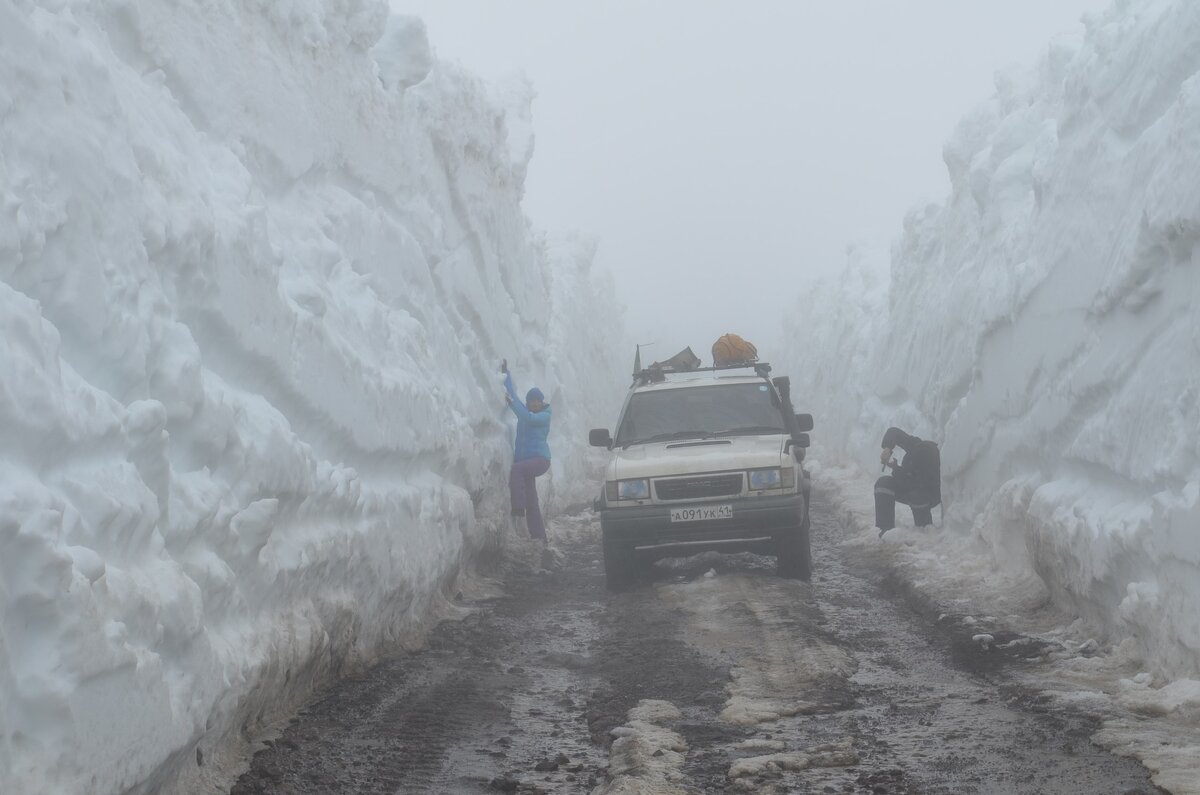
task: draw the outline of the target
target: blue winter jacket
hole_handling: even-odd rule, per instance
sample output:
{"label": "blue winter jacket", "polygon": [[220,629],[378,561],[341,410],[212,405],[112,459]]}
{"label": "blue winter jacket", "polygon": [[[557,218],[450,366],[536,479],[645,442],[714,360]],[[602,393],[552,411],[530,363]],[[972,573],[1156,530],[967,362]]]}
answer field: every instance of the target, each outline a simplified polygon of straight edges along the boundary
{"label": "blue winter jacket", "polygon": [[531,412],[517,394],[510,373],[505,380],[505,387],[511,399],[510,408],[517,418],[517,425],[514,456],[514,463],[534,458],[543,458],[549,461],[551,457],[547,439],[550,428],[552,412],[548,404],[539,412]]}

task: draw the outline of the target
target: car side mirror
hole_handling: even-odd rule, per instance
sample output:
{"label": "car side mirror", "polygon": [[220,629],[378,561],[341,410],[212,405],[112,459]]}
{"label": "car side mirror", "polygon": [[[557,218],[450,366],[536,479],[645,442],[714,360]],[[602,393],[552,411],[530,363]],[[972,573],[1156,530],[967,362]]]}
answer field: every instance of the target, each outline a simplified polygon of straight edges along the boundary
{"label": "car side mirror", "polygon": [[801,448],[808,448],[811,444],[809,433],[798,433],[793,435],[789,441],[788,445]]}
{"label": "car side mirror", "polygon": [[814,429],[814,423],[812,415],[808,413],[798,414],[795,414],[796,426],[796,430],[801,433],[806,433]]}
{"label": "car side mirror", "polygon": [[592,429],[589,433],[589,442],[592,447],[600,447],[611,448],[613,443],[609,429]]}

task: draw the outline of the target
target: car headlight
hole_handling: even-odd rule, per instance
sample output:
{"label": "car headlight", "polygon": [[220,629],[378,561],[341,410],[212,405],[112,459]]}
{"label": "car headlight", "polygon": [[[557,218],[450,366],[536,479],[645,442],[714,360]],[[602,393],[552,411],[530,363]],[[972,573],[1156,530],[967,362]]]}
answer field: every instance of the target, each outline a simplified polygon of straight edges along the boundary
{"label": "car headlight", "polygon": [[618,492],[618,498],[621,500],[637,500],[648,499],[650,495],[649,483],[648,479],[637,479],[635,480],[622,480],[617,482]]}
{"label": "car headlight", "polygon": [[785,488],[794,485],[785,477],[785,473],[795,473],[792,469],[771,468],[767,469],[752,470],[748,472],[750,490],[754,491]]}

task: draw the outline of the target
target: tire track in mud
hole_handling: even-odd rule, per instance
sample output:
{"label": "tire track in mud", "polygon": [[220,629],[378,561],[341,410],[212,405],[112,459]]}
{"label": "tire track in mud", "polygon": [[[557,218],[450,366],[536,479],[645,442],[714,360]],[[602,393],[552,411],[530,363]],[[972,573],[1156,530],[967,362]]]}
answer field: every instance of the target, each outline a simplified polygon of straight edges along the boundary
{"label": "tire track in mud", "polygon": [[509,538],[505,545],[513,556],[504,563],[509,595],[485,601],[463,620],[439,625],[423,650],[384,660],[358,675],[338,682],[295,717],[277,740],[268,741],[233,789],[232,795],[300,793],[393,793],[588,792],[596,786],[606,765],[606,750],[592,744],[582,708],[594,686],[588,647],[595,632],[597,596],[604,593],[600,569],[580,578],[595,549],[583,548],[588,561],[572,559],[558,572],[540,571],[530,564],[538,552]]}
{"label": "tire track in mud", "polygon": [[735,574],[698,580],[690,583],[661,587],[658,595],[686,615],[685,635],[693,647],[705,650],[730,666],[731,681],[727,687],[728,697],[720,714],[722,721],[749,727],[796,715],[835,711],[854,701],[846,680],[857,669],[857,662],[819,628],[821,618],[813,603],[811,587],[801,582],[770,577]]}
{"label": "tire track in mud", "polygon": [[251,770],[234,789],[232,793],[351,792],[371,793],[424,792],[436,782],[446,750],[459,735],[506,721],[509,711],[491,693],[526,686],[519,678],[477,660],[444,642],[417,656],[423,658],[419,668],[403,657],[386,661],[360,676],[341,682],[334,690],[301,712],[281,737],[256,756]]}
{"label": "tire track in mud", "polygon": [[[687,638],[709,654],[734,652],[768,675],[752,680],[751,694],[765,691],[773,702],[805,701],[829,687],[831,695],[819,708],[759,723],[745,751],[757,746],[772,752],[738,762],[730,768],[730,789],[758,792],[998,793],[1153,793],[1148,773],[1137,764],[1104,753],[1088,742],[1096,724],[1083,716],[1030,709],[1030,698],[1003,677],[1006,667],[1024,664],[1022,659],[977,652],[972,656],[961,653],[962,639],[932,625],[890,590],[884,577],[839,549],[840,528],[818,493],[813,504],[814,579],[810,586],[749,576],[761,563],[732,568],[729,560],[718,564],[717,586],[679,585],[688,616]],[[716,604],[738,617],[726,625],[713,615]],[[735,675],[730,686],[731,702],[746,692]],[[806,682],[805,671],[818,673]]]}
{"label": "tire track in mud", "polygon": [[963,639],[931,623],[896,593],[886,578],[839,549],[840,527],[818,494],[813,503],[815,574],[812,584],[777,579],[772,561],[754,557],[707,555],[660,565],[652,593],[679,613],[681,638],[709,662],[730,672],[721,706],[690,710],[689,752],[683,769],[688,792],[942,793],[946,795],[973,793],[1155,793],[1145,768],[1101,751],[1088,741],[1096,723],[1083,716],[1037,708],[1036,698],[1014,686],[1003,676],[1007,667],[1025,664],[1019,656],[962,651]]}
{"label": "tire track in mud", "polygon": [[739,792],[770,793],[1154,793],[1147,772],[1134,763],[1105,754],[1088,743],[1095,725],[1082,717],[1054,711],[1007,683],[1003,672],[1020,658],[963,654],[962,640],[930,622],[894,593],[880,575],[838,548],[839,527],[818,495],[813,505],[814,582],[779,580],[772,560],[751,555],[708,555],[657,564],[648,581],[620,595],[605,592],[596,521],[588,514],[556,520],[550,528],[566,557],[554,571],[538,570],[536,551],[517,544],[503,571],[507,595],[480,603],[467,619],[438,627],[424,650],[391,658],[330,688],[257,755],[233,795],[300,793],[587,793],[591,795],[668,795]]}

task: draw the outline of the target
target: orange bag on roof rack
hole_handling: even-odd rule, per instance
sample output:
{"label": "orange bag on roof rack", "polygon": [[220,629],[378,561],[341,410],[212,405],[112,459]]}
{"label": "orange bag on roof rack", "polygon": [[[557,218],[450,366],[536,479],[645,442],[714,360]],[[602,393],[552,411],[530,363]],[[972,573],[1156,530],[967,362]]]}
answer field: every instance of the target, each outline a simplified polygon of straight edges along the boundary
{"label": "orange bag on roof rack", "polygon": [[739,364],[756,362],[758,358],[758,353],[755,346],[738,335],[727,333],[719,338],[712,347],[713,364],[718,367]]}

